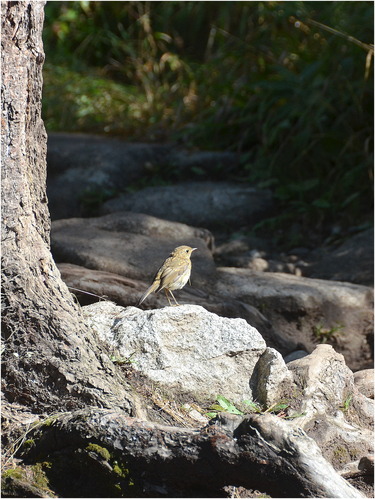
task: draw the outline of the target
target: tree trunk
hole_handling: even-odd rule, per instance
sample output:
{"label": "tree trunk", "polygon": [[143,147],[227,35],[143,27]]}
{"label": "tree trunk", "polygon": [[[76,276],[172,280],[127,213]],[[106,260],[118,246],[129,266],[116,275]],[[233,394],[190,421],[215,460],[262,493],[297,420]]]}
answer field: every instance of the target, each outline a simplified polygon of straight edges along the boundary
{"label": "tree trunk", "polygon": [[44,1],[2,2],[2,127],[2,249],[3,325],[2,329],[3,347],[3,390],[8,401],[22,403],[38,413],[82,407],[87,404],[120,408],[132,412],[124,387],[125,383],[110,362],[100,356],[100,352],[92,333],[85,325],[78,306],[62,280],[50,252],[50,224],[46,193],[46,133],[41,116],[42,70],[44,58],[42,35]]}

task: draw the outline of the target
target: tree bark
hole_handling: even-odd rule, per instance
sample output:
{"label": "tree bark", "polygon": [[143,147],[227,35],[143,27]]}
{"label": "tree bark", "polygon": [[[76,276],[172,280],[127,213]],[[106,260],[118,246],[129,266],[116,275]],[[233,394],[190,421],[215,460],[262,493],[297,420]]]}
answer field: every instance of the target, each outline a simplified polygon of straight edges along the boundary
{"label": "tree bark", "polygon": [[50,224],[46,192],[46,133],[41,116],[42,72],[44,58],[42,35],[44,1],[1,2],[2,24],[2,166],[2,296],[3,380],[3,390],[7,399],[27,405],[35,412],[47,412],[84,406],[88,404],[110,407],[114,406],[131,412],[131,406],[126,393],[123,380],[111,364],[102,357],[92,332],[85,325],[79,309],[61,278],[50,252]]}
{"label": "tree bark", "polygon": [[[64,475],[61,463],[69,463],[69,473],[80,476],[80,484],[83,488],[72,490],[81,497],[92,497],[92,486],[98,492],[99,485],[113,486],[119,478],[114,471],[115,463],[128,471],[120,484],[123,491],[137,492],[133,497],[222,497],[224,487],[229,485],[257,489],[275,497],[336,497],[359,498],[364,496],[345,481],[323,457],[316,443],[301,430],[296,430],[280,418],[270,414],[257,414],[241,417],[222,413],[215,423],[199,430],[167,426],[127,417],[115,411],[87,409],[60,416],[44,425],[31,434],[34,440],[34,446],[28,454],[28,458],[37,458],[52,463],[46,473],[51,480],[55,479],[54,468]],[[68,489],[62,479],[55,487],[61,496],[73,491]],[[94,497],[106,497],[110,490],[106,489]],[[131,481],[135,488],[129,487]]]}

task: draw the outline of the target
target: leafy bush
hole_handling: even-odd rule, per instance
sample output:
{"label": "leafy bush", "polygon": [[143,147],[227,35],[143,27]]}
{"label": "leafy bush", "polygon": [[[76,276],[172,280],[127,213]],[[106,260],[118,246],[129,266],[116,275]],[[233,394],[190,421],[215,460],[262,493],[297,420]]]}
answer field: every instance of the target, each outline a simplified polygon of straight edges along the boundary
{"label": "leafy bush", "polygon": [[358,224],[372,220],[373,138],[373,45],[373,3],[367,2],[49,2],[46,6],[45,41],[46,56],[44,109],[47,129],[92,131],[153,140],[179,140],[191,147],[234,150],[242,154],[242,164],[234,178],[272,188],[280,202],[283,217],[269,220],[267,230],[297,222],[297,233],[304,237],[304,229],[320,232],[328,224]]}

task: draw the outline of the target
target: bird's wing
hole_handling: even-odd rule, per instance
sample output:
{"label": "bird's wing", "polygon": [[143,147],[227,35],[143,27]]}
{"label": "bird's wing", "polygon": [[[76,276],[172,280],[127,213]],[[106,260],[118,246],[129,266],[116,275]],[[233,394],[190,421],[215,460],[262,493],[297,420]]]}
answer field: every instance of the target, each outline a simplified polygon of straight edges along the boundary
{"label": "bird's wing", "polygon": [[176,264],[178,265],[174,264],[173,267],[169,265],[161,269],[160,276],[160,286],[157,292],[165,288],[168,288],[168,285],[172,283],[182,275],[189,269],[190,265],[190,261],[183,261]]}

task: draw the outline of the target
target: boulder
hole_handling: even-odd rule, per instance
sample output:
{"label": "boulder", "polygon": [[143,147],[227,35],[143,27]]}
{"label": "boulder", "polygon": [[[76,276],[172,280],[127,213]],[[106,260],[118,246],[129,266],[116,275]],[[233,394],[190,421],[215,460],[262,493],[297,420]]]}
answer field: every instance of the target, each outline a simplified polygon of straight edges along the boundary
{"label": "boulder", "polygon": [[[59,262],[58,266],[63,280],[67,285],[72,293],[76,295],[81,305],[93,304],[99,300],[110,300],[121,306],[136,306],[140,298],[150,283],[144,280],[132,279],[115,273],[90,269],[73,264]],[[187,286],[175,293],[180,304],[194,304],[202,306],[207,310],[220,316],[230,318],[243,318],[258,330],[269,346],[282,350],[288,349],[288,345],[283,338],[273,327],[260,311],[250,305],[231,298],[212,294],[191,286]],[[152,294],[141,305],[142,309],[154,309],[169,305],[164,293]]]}
{"label": "boulder", "polygon": [[335,249],[327,248],[315,250],[310,257],[314,261],[305,269],[305,275],[315,278],[350,282],[364,285],[373,286],[374,282],[374,229],[369,229],[351,237]]}
{"label": "boulder", "polygon": [[170,144],[130,143],[119,139],[87,134],[69,133],[48,133],[47,167],[48,165],[47,192],[50,212],[52,220],[91,214],[99,208],[103,202],[128,188],[147,174],[151,176],[155,172],[162,182],[164,176],[174,172],[174,176],[180,178],[206,180],[222,176],[222,171],[230,171],[238,167],[240,156],[231,152],[189,151]]}
{"label": "boulder", "polygon": [[245,269],[231,268],[217,268],[218,276],[214,283],[216,294],[231,297],[254,306],[270,321],[276,331],[280,332],[288,344],[289,350],[281,353],[286,354],[298,349],[312,351],[318,343],[331,342],[337,351],[343,354],[349,367],[355,370],[372,365],[373,288],[347,283],[298,277],[289,274],[256,272]]}
{"label": "boulder", "polygon": [[100,302],[82,308],[87,322],[97,333],[101,339],[122,357],[132,359],[133,366],[152,381],[176,393],[194,394],[194,399],[211,404],[220,394],[234,402],[240,403],[251,396],[249,381],[250,375],[259,358],[266,348],[265,342],[257,330],[242,319],[230,319],[217,316],[196,305],[185,305],[154,310],[142,311],[134,307],[120,308],[109,302]]}
{"label": "boulder", "polygon": [[131,279],[142,279],[150,284],[155,273],[174,248],[183,244],[198,248],[192,259],[193,267],[191,281],[194,286],[199,285],[203,286],[206,282],[215,277],[215,265],[209,248],[213,245],[213,238],[208,230],[190,227],[186,225],[157,219],[146,215],[131,213],[118,213],[98,218],[57,220],[52,225],[51,239],[52,252],[57,262],[71,263],[93,269],[118,274]]}
{"label": "boulder", "polygon": [[57,133],[49,133],[48,138],[47,165],[47,193],[49,201],[49,208],[52,219],[57,219],[80,216],[85,213],[85,201],[93,202],[95,199],[99,203],[120,190],[128,187],[130,183],[140,178],[144,173],[146,167],[163,161],[173,147],[164,145],[136,143],[127,143],[117,139],[85,134]]}
{"label": "boulder", "polygon": [[181,222],[192,225],[206,227],[210,229],[219,228],[237,228],[243,225],[254,224],[267,215],[273,206],[273,202],[271,192],[244,185],[225,182],[188,182],[179,184],[167,186],[148,187],[137,192],[124,194],[103,204],[101,213],[106,214],[121,211],[130,211],[143,213],[169,220]]}

